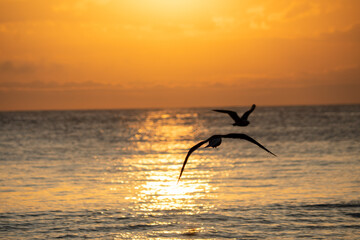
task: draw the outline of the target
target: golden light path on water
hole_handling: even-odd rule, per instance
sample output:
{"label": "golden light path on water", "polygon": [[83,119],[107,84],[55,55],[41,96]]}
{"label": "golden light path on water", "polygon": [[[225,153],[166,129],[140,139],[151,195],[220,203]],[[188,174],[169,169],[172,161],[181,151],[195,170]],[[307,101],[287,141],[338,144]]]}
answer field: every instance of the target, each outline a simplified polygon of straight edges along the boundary
{"label": "golden light path on water", "polygon": [[[194,136],[194,125],[190,124],[186,125],[184,119],[191,117],[197,117],[190,114],[177,114],[175,117],[161,112],[151,112],[147,117],[142,126],[135,135],[135,138],[145,140],[137,143],[137,148],[150,148],[160,152],[165,151],[175,152],[172,154],[162,154],[158,157],[148,158],[144,158],[140,156],[136,159],[132,159],[133,166],[139,166],[144,169],[140,174],[144,181],[137,181],[141,184],[133,186],[132,194],[126,198],[138,202],[138,209],[148,213],[160,210],[195,210],[187,212],[194,214],[197,212],[193,207],[198,204],[196,200],[202,198],[211,191],[212,187],[208,182],[194,179],[185,183],[180,181],[177,185],[177,178],[180,172],[181,166],[190,143],[178,141],[185,136]],[[191,163],[196,164],[197,160],[195,157]],[[212,206],[202,206],[202,209],[208,208]]]}
{"label": "golden light path on water", "polygon": [[[131,166],[133,170],[137,169],[140,171],[130,171],[127,176],[130,180],[129,188],[124,200],[132,203],[130,207],[134,213],[150,217],[159,216],[161,220],[155,220],[150,224],[161,225],[168,225],[177,224],[171,220],[167,221],[163,216],[165,212],[172,215],[179,215],[179,222],[186,215],[195,215],[201,213],[208,212],[215,206],[207,201],[212,194],[217,188],[211,185],[206,179],[211,178],[211,172],[205,170],[188,172],[186,181],[176,182],[185,156],[193,141],[178,141],[181,139],[193,136],[195,131],[194,124],[186,124],[186,118],[193,117],[197,117],[190,114],[177,114],[176,117],[167,114],[151,112],[143,123],[134,136],[136,146],[134,148],[144,151],[156,152],[152,155],[150,154],[145,157],[141,155],[131,159]],[[203,226],[191,224],[185,229],[181,230],[177,229],[175,230],[161,228],[158,233],[165,234],[182,234],[189,235],[196,234],[203,231]],[[119,233],[119,237],[141,238],[142,236],[135,233]],[[200,160],[194,156],[191,161],[192,166],[189,169],[196,167]],[[165,155],[161,152],[167,152]],[[160,152],[163,154],[156,154]]]}
{"label": "golden light path on water", "polygon": [[[203,198],[211,190],[211,186],[206,183],[195,183],[197,182],[191,184],[187,183],[185,184],[181,183],[177,184],[173,180],[173,176],[159,176],[158,174],[154,174],[143,185],[136,187],[139,191],[136,198],[140,203],[139,208],[144,211],[149,212],[160,210],[191,210],[187,213],[192,214],[197,213],[196,209],[192,208],[199,205],[196,200]],[[212,206],[202,206],[203,210]]]}

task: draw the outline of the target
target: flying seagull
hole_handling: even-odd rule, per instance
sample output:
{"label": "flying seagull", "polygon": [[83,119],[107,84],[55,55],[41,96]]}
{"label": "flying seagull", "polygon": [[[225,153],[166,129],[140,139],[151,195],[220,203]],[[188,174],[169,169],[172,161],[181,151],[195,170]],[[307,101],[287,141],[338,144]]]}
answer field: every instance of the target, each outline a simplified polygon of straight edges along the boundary
{"label": "flying seagull", "polygon": [[211,147],[215,148],[221,144],[222,140],[222,138],[234,138],[243,139],[255,144],[264,150],[273,155],[276,156],[276,155],[267,149],[257,141],[245,134],[237,133],[229,133],[231,134],[223,135],[214,135],[207,139],[198,143],[191,148],[190,149],[187,154],[184,162],[179,176],[178,181],[179,182],[189,157],[191,154],[193,152],[204,144],[208,142],[208,144],[205,148]]}
{"label": "flying seagull", "polygon": [[254,103],[251,108],[242,115],[241,118],[240,118],[236,112],[228,110],[212,110],[218,112],[230,114],[228,115],[235,121],[233,124],[233,126],[245,126],[249,125],[250,122],[247,120],[249,116],[254,110],[256,106]]}

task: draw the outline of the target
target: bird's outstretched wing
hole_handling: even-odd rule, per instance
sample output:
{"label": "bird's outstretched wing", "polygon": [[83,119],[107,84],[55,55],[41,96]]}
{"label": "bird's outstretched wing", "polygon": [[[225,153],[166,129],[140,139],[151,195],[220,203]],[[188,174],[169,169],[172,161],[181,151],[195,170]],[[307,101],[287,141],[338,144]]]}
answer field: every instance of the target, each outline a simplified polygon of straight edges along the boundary
{"label": "bird's outstretched wing", "polygon": [[204,144],[209,141],[210,137],[209,139],[202,141],[195,145],[191,148],[189,150],[187,154],[181,170],[177,183],[179,182],[183,172],[186,164],[188,160],[188,159],[192,152],[193,152]]}
{"label": "bird's outstretched wing", "polygon": [[256,106],[254,103],[251,108],[242,115],[241,120],[247,120],[249,116],[254,110]]}
{"label": "bird's outstretched wing", "polygon": [[236,112],[228,110],[219,110],[215,109],[217,110],[212,110],[218,112],[230,114],[228,115],[236,122],[240,121],[240,118]]}
{"label": "bird's outstretched wing", "polygon": [[273,155],[276,156],[275,154],[270,151],[254,139],[249,136],[245,134],[231,133],[232,134],[222,135],[223,138],[238,138],[243,139],[255,144],[264,150]]}

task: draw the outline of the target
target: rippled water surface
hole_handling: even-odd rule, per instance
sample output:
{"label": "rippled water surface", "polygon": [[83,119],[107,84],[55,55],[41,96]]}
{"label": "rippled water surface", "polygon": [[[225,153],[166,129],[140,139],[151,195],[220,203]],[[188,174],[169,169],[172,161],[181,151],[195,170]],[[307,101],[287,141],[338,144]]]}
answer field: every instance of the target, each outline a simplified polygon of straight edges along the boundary
{"label": "rippled water surface", "polygon": [[[60,238],[119,239],[297,239],[356,239],[360,234],[360,105],[343,106],[257,107],[250,117],[251,124],[247,127],[234,127],[230,118],[225,114],[214,112],[209,108],[183,109],[77,111],[15,112],[0,112],[0,239],[56,239]],[[254,138],[279,157],[274,157],[251,143],[237,139],[225,139],[217,149],[200,148],[191,155],[180,182],[176,184],[182,164],[189,148],[214,134],[224,134],[228,133],[245,133]],[[249,107],[230,108],[241,113]]]}

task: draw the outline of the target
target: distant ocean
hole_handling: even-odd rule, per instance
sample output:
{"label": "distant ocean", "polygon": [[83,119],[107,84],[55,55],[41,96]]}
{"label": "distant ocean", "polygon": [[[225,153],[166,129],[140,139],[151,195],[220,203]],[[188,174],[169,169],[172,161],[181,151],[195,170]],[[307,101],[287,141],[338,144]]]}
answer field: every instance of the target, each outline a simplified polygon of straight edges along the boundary
{"label": "distant ocean", "polygon": [[[257,107],[249,118],[251,124],[247,127],[234,127],[230,118],[225,114],[215,112],[210,108],[130,110],[58,111],[0,112],[0,239],[232,239],[360,239],[360,105],[335,105],[326,106]],[[251,143],[237,139],[224,139],[219,148],[200,148],[191,155],[180,182],[176,185],[182,164],[190,147],[214,134],[224,134],[229,133],[244,133],[254,138],[279,157],[274,157]],[[242,114],[248,107],[229,108]]]}

